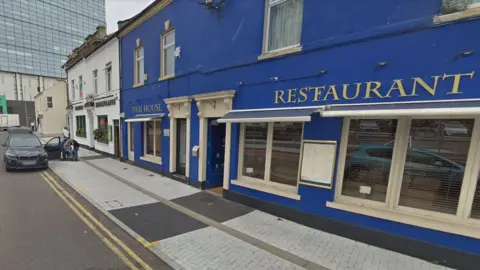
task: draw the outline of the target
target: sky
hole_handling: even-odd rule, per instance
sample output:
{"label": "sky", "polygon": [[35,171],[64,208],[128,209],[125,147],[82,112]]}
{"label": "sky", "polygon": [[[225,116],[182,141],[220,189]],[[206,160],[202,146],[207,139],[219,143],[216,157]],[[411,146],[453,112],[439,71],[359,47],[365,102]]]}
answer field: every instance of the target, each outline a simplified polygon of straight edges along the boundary
{"label": "sky", "polygon": [[120,20],[124,20],[130,18],[138,13],[155,0],[106,0],[106,15],[107,29],[107,33],[111,33],[117,30],[117,22]]}

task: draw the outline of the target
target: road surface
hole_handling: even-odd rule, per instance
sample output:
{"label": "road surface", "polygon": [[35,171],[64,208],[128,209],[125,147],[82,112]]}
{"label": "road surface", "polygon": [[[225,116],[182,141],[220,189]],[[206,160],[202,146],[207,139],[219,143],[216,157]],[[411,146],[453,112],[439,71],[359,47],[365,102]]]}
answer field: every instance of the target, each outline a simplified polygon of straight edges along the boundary
{"label": "road surface", "polygon": [[[72,270],[129,269],[170,269],[167,265],[103,215],[59,179],[48,179],[42,171],[11,172],[7,173],[3,165],[3,156],[4,148],[0,147],[0,225],[0,269]],[[6,132],[0,132],[0,142],[5,142]]]}

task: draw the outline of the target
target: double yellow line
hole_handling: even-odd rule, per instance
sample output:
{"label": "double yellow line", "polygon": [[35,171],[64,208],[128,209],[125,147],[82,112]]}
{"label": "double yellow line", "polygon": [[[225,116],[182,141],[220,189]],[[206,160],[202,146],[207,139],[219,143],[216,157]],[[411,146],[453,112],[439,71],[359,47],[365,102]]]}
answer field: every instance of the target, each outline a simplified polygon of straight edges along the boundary
{"label": "double yellow line", "polygon": [[[132,270],[139,270],[138,266],[146,270],[152,270],[152,268],[146,263],[119,239],[90,213],[76,200],[47,172],[42,172],[41,174],[43,178],[52,189],[72,210],[116,255]],[[117,247],[119,247],[129,256],[127,256]],[[132,263],[132,258],[135,263]]]}

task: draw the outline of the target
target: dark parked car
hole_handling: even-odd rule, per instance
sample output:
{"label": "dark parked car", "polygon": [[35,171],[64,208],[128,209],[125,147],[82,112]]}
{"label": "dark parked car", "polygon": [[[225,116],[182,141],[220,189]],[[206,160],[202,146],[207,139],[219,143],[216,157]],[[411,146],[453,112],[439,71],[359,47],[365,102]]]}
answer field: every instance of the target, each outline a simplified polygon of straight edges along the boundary
{"label": "dark parked car", "polygon": [[33,132],[30,128],[18,126],[12,126],[8,128],[8,133],[11,134],[33,134]]}
{"label": "dark parked car", "polygon": [[58,137],[52,139],[43,146],[38,137],[33,134],[27,134],[23,133],[21,134],[10,134],[3,146],[5,147],[4,156],[4,164],[6,171],[21,169],[43,169],[48,168],[48,161],[54,159],[60,159],[60,141]]}

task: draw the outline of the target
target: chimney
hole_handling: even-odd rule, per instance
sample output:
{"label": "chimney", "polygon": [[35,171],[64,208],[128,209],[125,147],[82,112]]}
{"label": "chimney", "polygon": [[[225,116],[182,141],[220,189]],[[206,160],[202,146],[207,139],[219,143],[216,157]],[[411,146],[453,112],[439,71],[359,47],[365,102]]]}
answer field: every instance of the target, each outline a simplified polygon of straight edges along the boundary
{"label": "chimney", "polygon": [[106,29],[104,25],[99,25],[96,29],[95,37],[96,36],[98,38],[103,39],[106,35]]}
{"label": "chimney", "polygon": [[127,24],[131,19],[125,19],[127,20],[119,21],[118,20],[117,25],[119,30],[123,28],[123,26]]}

